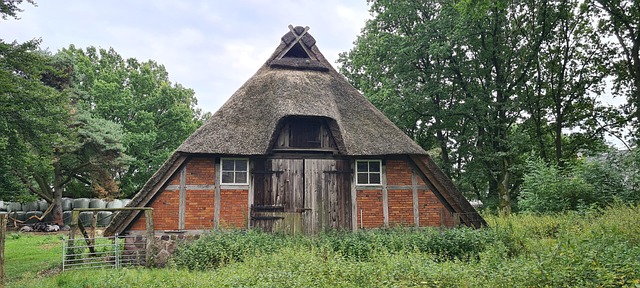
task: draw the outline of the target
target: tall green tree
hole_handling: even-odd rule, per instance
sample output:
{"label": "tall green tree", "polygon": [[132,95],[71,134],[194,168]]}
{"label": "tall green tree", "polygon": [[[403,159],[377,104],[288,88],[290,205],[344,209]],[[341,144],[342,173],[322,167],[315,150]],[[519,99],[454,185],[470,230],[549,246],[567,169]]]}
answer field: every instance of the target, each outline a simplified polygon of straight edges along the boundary
{"label": "tall green tree", "polygon": [[50,159],[38,155],[37,151],[52,151],[52,143],[61,143],[66,130],[65,123],[68,117],[68,101],[66,95],[54,88],[45,84],[42,80],[48,74],[57,74],[56,70],[51,64],[51,57],[39,51],[39,41],[29,41],[21,44],[0,42],[0,158],[0,184],[3,191],[3,198],[21,196],[26,192],[23,185],[28,174],[27,167],[47,166]]}
{"label": "tall green tree", "polygon": [[627,98],[627,110],[630,126],[634,131],[637,143],[640,143],[640,109],[640,2],[633,0],[592,0],[587,2],[603,14],[600,23],[600,30],[605,37],[613,37],[617,43],[617,53],[620,57],[615,58],[614,68],[615,84],[617,92]]}
{"label": "tall green tree", "polygon": [[70,67],[71,63],[59,57],[55,57],[39,50],[37,42],[32,41],[22,44],[0,44],[0,63],[3,68],[0,73],[0,86],[3,117],[0,118],[1,141],[0,150],[3,160],[0,169],[2,176],[2,189],[10,193],[3,193],[3,197],[23,195],[30,192],[51,204],[52,221],[62,224],[62,212],[61,199],[65,190],[71,182],[78,181],[84,183],[88,190],[98,193],[114,195],[119,189],[111,174],[116,168],[121,167],[125,155],[121,140],[121,130],[118,125],[110,121],[94,117],[76,104],[79,98],[69,87]]}
{"label": "tall green tree", "polygon": [[417,1],[379,1],[370,1],[372,18],[367,23],[352,50],[341,55],[341,72],[395,123],[428,150],[439,154],[440,165],[465,190],[470,191],[484,201],[494,199],[501,209],[508,213],[521,184],[529,152],[537,151],[550,163],[562,163],[581,149],[597,147],[590,143],[602,143],[603,133],[611,130],[610,120],[617,114],[597,103],[596,96],[602,92],[608,66],[605,60],[611,55],[592,24],[590,12],[582,7],[580,1],[542,0],[463,1],[443,0]]}
{"label": "tall green tree", "polygon": [[[111,175],[116,167],[121,167],[124,156],[124,148],[121,143],[121,130],[118,125],[110,121],[94,117],[79,105],[79,94],[69,87],[73,67],[68,58],[52,55],[39,49],[40,40],[32,40],[21,44],[0,42],[0,158],[0,189],[5,200],[31,193],[46,200],[50,205],[54,222],[62,224],[62,212],[61,199],[64,191],[72,181],[79,181],[94,191],[99,191],[106,194],[117,192],[119,188]],[[3,20],[8,16],[17,18],[16,13],[21,11],[17,6],[23,1],[1,1],[0,10]]]}
{"label": "tall green tree", "polygon": [[556,1],[552,4],[556,7],[555,25],[551,27],[551,37],[543,43],[535,67],[525,91],[524,109],[531,116],[525,120],[531,134],[536,143],[539,156],[545,161],[562,167],[566,159],[575,158],[577,151],[590,150],[602,150],[604,145],[597,147],[596,143],[603,143],[604,133],[614,131],[625,120],[617,116],[621,113],[613,108],[604,105],[597,99],[605,92],[605,80],[612,65],[607,60],[613,57],[614,52],[601,37],[593,20],[595,15],[583,5],[583,1]]}
{"label": "tall green tree", "polygon": [[62,50],[58,53],[71,59],[74,69],[71,81],[71,87],[82,92],[87,96],[78,102],[95,117],[108,120],[121,125],[123,130],[123,143],[128,154],[131,158],[127,165],[116,170],[116,177],[120,184],[124,196],[129,196],[135,193],[179,145],[202,124],[204,117],[196,106],[197,102],[194,91],[179,84],[170,83],[166,69],[154,61],[140,62],[133,58],[125,59],[112,49],[99,49],[92,46],[82,50],[73,46]]}

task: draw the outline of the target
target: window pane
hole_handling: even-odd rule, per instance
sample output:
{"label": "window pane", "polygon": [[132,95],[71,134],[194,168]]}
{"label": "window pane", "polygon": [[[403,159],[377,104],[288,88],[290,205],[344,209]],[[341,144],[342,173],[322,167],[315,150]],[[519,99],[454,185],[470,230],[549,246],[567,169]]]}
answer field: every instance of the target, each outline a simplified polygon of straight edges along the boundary
{"label": "window pane", "polygon": [[380,184],[380,174],[378,173],[373,173],[369,174],[369,184]]}
{"label": "window pane", "polygon": [[357,173],[357,183],[360,184],[368,184],[368,174],[366,173]]}
{"label": "window pane", "polygon": [[372,161],[370,162],[369,163],[369,171],[372,172],[380,172],[380,162],[378,161]]}
{"label": "window pane", "polygon": [[235,171],[247,171],[247,160],[235,160]]}
{"label": "window pane", "polygon": [[233,171],[234,169],[234,161],[232,160],[222,160],[222,171]]}
{"label": "window pane", "polygon": [[368,162],[357,162],[357,172],[367,172],[368,170]]}
{"label": "window pane", "polygon": [[247,183],[247,176],[246,172],[236,172],[235,175],[236,176],[235,183]]}
{"label": "window pane", "polygon": [[234,173],[232,172],[222,172],[222,183],[234,183]]}

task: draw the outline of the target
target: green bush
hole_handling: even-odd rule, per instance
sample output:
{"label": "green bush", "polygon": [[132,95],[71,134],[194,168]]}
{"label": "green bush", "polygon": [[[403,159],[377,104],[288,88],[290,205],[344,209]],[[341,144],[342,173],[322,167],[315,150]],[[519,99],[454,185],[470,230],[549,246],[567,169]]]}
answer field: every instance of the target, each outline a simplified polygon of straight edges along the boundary
{"label": "green bush", "polygon": [[554,165],[550,165],[539,159],[528,162],[528,171],[524,176],[522,187],[518,199],[518,207],[520,211],[547,212],[576,211],[585,211],[596,208],[601,208],[616,201],[633,204],[640,200],[640,195],[636,179],[638,174],[637,161],[633,160],[633,153],[625,156],[608,156],[602,159],[579,160],[572,163],[567,163],[563,169],[559,169]]}
{"label": "green bush", "polygon": [[511,254],[515,256],[514,240],[491,229],[475,230],[468,228],[444,229],[429,228],[423,229],[395,228],[391,229],[365,230],[354,233],[350,232],[331,232],[312,237],[292,236],[264,233],[256,230],[242,231],[215,231],[178,247],[172,260],[175,267],[196,270],[215,269],[236,262],[242,262],[257,255],[270,255],[278,252],[284,247],[295,247],[300,250],[319,251],[325,258],[330,255],[352,261],[369,261],[381,254],[398,254],[412,252],[426,254],[436,261],[467,260],[477,259],[479,254],[486,249],[487,245],[499,242],[508,247]]}
{"label": "green bush", "polygon": [[282,235],[263,233],[256,230],[233,230],[229,231],[215,231],[204,235],[198,239],[177,247],[172,261],[177,267],[195,270],[202,270],[216,268],[234,262],[243,261],[246,257],[264,253],[272,253],[285,245],[286,238]]}

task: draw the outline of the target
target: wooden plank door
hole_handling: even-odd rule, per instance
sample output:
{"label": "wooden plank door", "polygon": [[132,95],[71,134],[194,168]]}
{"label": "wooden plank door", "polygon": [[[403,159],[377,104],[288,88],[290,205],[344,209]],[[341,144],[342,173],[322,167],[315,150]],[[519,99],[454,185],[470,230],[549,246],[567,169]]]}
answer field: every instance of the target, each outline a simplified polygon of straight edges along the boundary
{"label": "wooden plank door", "polygon": [[304,172],[303,167],[304,163],[302,159],[259,159],[254,161],[253,180],[254,178],[254,202],[252,207],[251,220],[252,226],[270,232],[299,233],[302,229],[302,218],[301,214],[304,203],[303,199],[304,195]]}
{"label": "wooden plank door", "polygon": [[349,161],[345,160],[323,159],[306,159],[304,162],[304,203],[305,211],[303,214],[303,225],[306,234],[315,234],[322,231],[326,231],[334,229],[339,230],[347,230],[351,228],[351,174]]}

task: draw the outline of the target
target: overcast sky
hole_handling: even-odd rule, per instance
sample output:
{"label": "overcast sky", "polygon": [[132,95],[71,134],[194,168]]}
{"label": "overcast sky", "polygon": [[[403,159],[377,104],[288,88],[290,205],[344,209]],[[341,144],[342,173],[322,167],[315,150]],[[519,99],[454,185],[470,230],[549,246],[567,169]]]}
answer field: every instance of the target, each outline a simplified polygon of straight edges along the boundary
{"label": "overcast sky", "polygon": [[125,58],[135,58],[140,61],[154,60],[166,67],[171,81],[195,90],[199,108],[209,112],[215,112],[267,59],[279,44],[281,36],[288,32],[288,25],[311,27],[309,33],[313,35],[321,52],[334,66],[339,53],[350,49],[369,15],[366,0],[325,0],[321,1],[301,0],[251,0],[217,1],[191,0],[187,1],[165,0],[117,0],[103,1],[69,0],[37,0],[37,8],[25,2],[20,6],[24,11],[18,14],[20,19],[0,20],[0,38],[9,42],[15,40],[22,42],[35,38],[42,38],[42,47],[54,52],[73,44],[80,49],[92,46],[107,48],[112,47]]}

